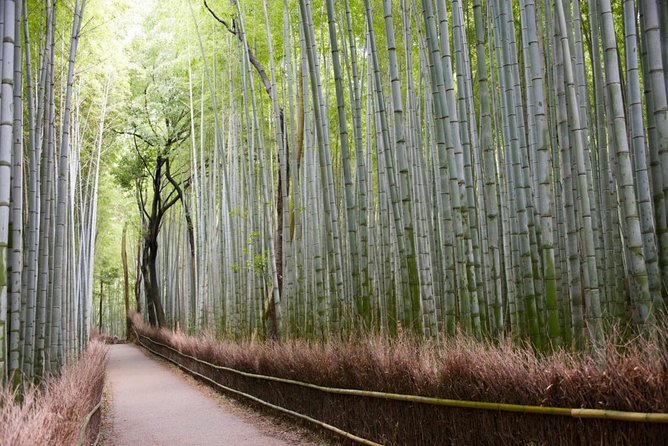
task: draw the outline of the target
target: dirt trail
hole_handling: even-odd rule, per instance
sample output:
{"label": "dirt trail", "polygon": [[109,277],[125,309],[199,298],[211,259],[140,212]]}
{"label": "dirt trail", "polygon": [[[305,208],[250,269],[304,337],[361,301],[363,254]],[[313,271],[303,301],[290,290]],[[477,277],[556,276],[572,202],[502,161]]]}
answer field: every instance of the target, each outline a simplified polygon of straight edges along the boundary
{"label": "dirt trail", "polygon": [[210,397],[163,364],[149,357],[136,347],[128,345],[110,345],[107,379],[111,392],[111,414],[112,432],[105,445],[113,444],[117,446],[136,445],[192,445],[287,446],[295,443],[276,438],[258,423],[251,424],[247,418],[232,412],[234,408],[224,407],[214,398]]}

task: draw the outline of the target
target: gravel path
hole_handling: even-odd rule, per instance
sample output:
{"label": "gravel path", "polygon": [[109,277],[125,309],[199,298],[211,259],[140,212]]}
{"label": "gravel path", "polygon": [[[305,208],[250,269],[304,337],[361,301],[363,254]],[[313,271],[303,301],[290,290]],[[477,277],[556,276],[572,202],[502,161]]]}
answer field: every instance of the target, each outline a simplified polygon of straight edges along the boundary
{"label": "gravel path", "polygon": [[239,410],[206,394],[197,386],[160,362],[147,356],[139,348],[129,345],[112,345],[110,349],[107,370],[107,380],[110,391],[110,410],[111,432],[104,444],[117,446],[136,445],[222,445],[249,446],[288,446],[296,443],[282,439],[259,421],[253,422],[248,415],[237,413]]}

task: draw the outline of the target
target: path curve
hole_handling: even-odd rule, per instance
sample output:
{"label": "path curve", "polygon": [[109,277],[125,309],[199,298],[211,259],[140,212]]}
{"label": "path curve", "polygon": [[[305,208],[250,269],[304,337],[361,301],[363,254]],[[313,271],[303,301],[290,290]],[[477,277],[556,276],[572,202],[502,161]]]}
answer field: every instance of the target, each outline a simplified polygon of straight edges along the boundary
{"label": "path curve", "polygon": [[129,345],[112,345],[109,350],[109,359],[107,367],[107,380],[111,390],[112,443],[116,446],[153,445],[193,445],[276,446],[290,446],[285,441],[269,436],[237,415],[229,412],[183,379],[166,366],[144,354],[138,347]]}

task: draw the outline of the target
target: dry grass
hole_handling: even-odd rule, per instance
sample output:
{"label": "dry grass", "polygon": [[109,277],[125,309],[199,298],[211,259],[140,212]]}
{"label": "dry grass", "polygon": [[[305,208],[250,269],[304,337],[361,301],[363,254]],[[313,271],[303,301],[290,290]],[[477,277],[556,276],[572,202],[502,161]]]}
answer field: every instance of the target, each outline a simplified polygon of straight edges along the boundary
{"label": "dry grass", "polygon": [[[603,363],[587,356],[577,356],[562,352],[543,358],[528,350],[508,345],[498,346],[488,345],[461,338],[439,347],[405,337],[394,340],[366,338],[348,342],[333,342],[321,345],[295,340],[280,344],[238,343],[216,339],[212,336],[192,337],[144,326],[137,316],[133,321],[140,333],[205,361],[249,372],[287,378],[326,386],[411,394],[456,399],[519,404],[648,412],[668,412],[668,352],[649,342],[638,339],[622,349],[610,342]],[[175,359],[223,384],[319,419],[361,436],[387,444],[667,444],[668,426],[600,420],[581,420],[562,417],[428,406],[411,403],[326,394],[296,386],[242,378],[229,372],[214,372],[198,363],[170,354]],[[163,348],[160,352],[169,357],[170,352]]]}
{"label": "dry grass", "polygon": [[[0,444],[21,446],[26,445],[75,445],[85,417],[98,402],[102,394],[107,348],[100,341],[92,341],[87,350],[76,363],[65,367],[61,375],[46,380],[42,387],[31,386],[25,389],[22,401],[18,404],[15,392],[9,387],[0,390]],[[86,433],[86,444],[92,444],[97,435],[100,416],[99,411],[91,420]]]}

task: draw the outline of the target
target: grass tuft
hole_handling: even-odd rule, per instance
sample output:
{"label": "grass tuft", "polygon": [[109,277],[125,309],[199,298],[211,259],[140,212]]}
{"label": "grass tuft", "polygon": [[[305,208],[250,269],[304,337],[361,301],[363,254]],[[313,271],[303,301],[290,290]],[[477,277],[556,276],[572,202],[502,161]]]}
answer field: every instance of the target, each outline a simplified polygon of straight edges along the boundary
{"label": "grass tuft", "polygon": [[[133,321],[138,333],[205,361],[248,372],[285,378],[326,386],[418,395],[451,399],[572,408],[586,408],[641,412],[668,413],[668,352],[656,346],[662,343],[638,339],[621,347],[612,340],[607,344],[604,356],[577,355],[561,351],[547,356],[541,356],[530,350],[507,344],[496,346],[460,337],[438,346],[403,335],[393,341],[373,336],[346,342],[336,341],[320,344],[299,340],[291,340],[283,343],[237,342],[216,339],[213,335],[191,336],[144,326],[136,314]],[[383,444],[410,445],[475,444],[666,444],[668,425],[583,419],[554,416],[429,406],[413,403],[329,394],[288,384],[261,381],[211,369],[154,344],[151,348],[222,384],[310,416],[355,434]]]}
{"label": "grass tuft", "polygon": [[[11,386],[0,389],[0,444],[9,446],[36,445],[75,445],[85,416],[99,403],[103,390],[107,348],[99,341],[93,340],[84,354],[74,363],[65,367],[61,375],[49,378],[40,386],[31,385],[25,388],[20,402]],[[100,410],[91,419],[87,429],[84,444],[92,444],[96,439],[100,421]]]}

